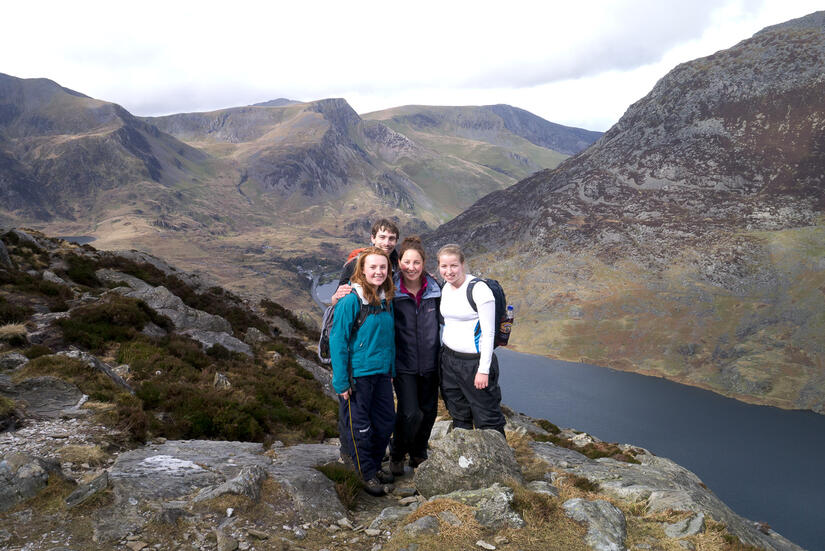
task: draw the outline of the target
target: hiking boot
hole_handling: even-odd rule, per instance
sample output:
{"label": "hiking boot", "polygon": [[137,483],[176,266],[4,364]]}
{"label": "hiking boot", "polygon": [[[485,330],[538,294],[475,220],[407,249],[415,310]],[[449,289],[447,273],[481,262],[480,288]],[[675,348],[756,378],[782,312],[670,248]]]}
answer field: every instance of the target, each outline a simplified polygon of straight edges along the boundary
{"label": "hiking boot", "polygon": [[390,471],[394,476],[403,476],[405,473],[404,459],[397,461],[391,460],[389,465]]}
{"label": "hiking boot", "polygon": [[384,485],[378,478],[374,476],[368,480],[364,481],[364,490],[369,494],[377,497],[385,495],[386,493]]}
{"label": "hiking boot", "polygon": [[414,469],[416,468],[422,463],[428,459],[425,457],[412,457],[411,455],[409,462],[410,466]]}
{"label": "hiking boot", "polygon": [[393,473],[380,470],[376,472],[375,477],[383,484],[389,484],[393,483],[395,479]]}

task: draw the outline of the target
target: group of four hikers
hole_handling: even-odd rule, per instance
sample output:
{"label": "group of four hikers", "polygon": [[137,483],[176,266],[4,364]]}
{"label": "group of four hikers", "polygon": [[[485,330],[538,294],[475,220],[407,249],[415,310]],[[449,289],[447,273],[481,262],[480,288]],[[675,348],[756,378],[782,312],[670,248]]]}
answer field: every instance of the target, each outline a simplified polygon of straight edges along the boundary
{"label": "group of four hikers", "polygon": [[[464,255],[458,245],[446,245],[437,252],[437,263],[444,287],[425,271],[426,255],[419,236],[406,237],[396,253],[399,231],[393,222],[382,218],[371,227],[371,246],[358,251],[358,256],[346,264],[332,302],[335,308],[328,340],[333,373],[332,385],[339,398],[339,427],[342,459],[358,471],[369,494],[382,495],[395,476],[403,475],[406,458],[413,469],[427,458],[428,439],[435,421],[439,388],[455,428],[494,429],[504,434],[505,419],[501,411],[497,359],[493,353],[496,322],[494,294],[486,284],[474,284],[468,296],[468,283],[477,278],[466,271]],[[388,443],[391,449],[389,473],[381,468]],[[394,407],[393,386],[397,400],[397,416]]]}

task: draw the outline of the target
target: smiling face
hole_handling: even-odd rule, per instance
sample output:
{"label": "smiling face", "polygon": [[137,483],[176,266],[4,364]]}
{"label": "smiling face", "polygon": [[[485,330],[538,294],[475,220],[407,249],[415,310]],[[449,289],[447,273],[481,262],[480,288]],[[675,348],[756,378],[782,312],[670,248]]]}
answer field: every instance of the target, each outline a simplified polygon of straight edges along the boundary
{"label": "smiling face", "polygon": [[397,234],[382,228],[377,231],[375,235],[370,238],[372,244],[390,254],[396,246],[398,238]]}
{"label": "smiling face", "polygon": [[444,280],[455,287],[460,287],[463,283],[466,276],[463,263],[460,260],[459,256],[454,254],[442,254],[439,258],[439,272]]}
{"label": "smiling face", "polygon": [[423,259],[418,251],[413,249],[407,249],[398,263],[406,286],[420,280],[423,273],[424,265]]}
{"label": "smiling face", "polygon": [[386,280],[388,273],[388,262],[385,256],[378,254],[370,254],[364,259],[363,271],[366,282],[370,285],[377,288]]}

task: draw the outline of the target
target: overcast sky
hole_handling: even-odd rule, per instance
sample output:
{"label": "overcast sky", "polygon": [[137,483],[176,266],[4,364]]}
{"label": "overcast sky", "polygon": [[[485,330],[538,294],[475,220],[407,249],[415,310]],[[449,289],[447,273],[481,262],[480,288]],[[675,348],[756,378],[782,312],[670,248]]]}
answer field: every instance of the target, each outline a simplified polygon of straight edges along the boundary
{"label": "overcast sky", "polygon": [[326,1],[256,2],[236,0],[217,3],[169,0],[133,2],[75,0],[55,2],[7,2],[3,8],[4,29],[0,33],[0,72],[23,78],[45,77],[92,97],[119,103],[138,116],[219,109],[285,97],[302,101],[342,96],[360,113],[408,104],[477,105],[504,103],[524,108],[552,122],[604,131],[676,64],[726,49],[763,28],[822,9],[822,0],[694,0],[464,1],[448,0],[407,3],[380,1]]}

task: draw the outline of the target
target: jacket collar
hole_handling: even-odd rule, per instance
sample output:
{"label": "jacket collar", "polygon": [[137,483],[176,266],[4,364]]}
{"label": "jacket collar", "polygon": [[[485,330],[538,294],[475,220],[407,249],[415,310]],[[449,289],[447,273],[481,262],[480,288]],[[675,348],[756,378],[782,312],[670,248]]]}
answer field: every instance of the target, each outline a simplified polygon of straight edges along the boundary
{"label": "jacket collar", "polygon": [[[353,282],[351,285],[354,292],[356,292],[363,305],[369,305],[369,303],[365,297],[363,288],[361,284]],[[382,302],[387,298],[383,289],[381,289],[379,293],[379,298]]]}
{"label": "jacket collar", "polygon": [[[441,289],[437,281],[425,271],[424,276],[427,282],[427,286],[424,295],[422,296],[422,300],[432,298],[436,298],[441,296]],[[400,292],[400,287],[401,277],[400,272],[401,271],[394,273],[393,278],[394,284],[397,291],[396,296],[398,298],[406,297],[412,299],[409,295]]]}

